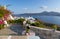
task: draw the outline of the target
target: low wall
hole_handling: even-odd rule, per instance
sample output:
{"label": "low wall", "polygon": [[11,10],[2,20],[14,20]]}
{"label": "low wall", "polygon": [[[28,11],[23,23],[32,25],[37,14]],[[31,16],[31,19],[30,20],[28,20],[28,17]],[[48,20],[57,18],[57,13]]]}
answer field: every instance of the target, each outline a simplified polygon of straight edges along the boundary
{"label": "low wall", "polygon": [[53,29],[47,29],[36,27],[32,26],[30,27],[32,31],[33,30],[36,34],[36,35],[42,38],[43,39],[60,39],[60,31],[53,31]]}

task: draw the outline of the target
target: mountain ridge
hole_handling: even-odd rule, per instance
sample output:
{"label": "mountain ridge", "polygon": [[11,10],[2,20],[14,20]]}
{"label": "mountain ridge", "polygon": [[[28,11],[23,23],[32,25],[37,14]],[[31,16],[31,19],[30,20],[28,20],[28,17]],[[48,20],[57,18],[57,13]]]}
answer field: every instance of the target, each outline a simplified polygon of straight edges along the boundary
{"label": "mountain ridge", "polygon": [[52,12],[43,11],[45,12],[37,13],[30,13],[18,14],[15,15],[34,15],[45,16],[60,16],[60,13],[59,12],[55,12],[51,11]]}

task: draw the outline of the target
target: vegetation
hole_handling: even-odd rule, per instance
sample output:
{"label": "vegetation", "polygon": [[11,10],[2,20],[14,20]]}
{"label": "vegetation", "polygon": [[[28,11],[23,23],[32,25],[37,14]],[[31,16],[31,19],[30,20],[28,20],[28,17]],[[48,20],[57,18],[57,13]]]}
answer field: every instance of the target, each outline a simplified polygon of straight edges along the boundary
{"label": "vegetation", "polygon": [[45,23],[40,20],[36,18],[34,19],[41,24]]}
{"label": "vegetation", "polygon": [[29,20],[28,19],[26,23],[31,24]]}
{"label": "vegetation", "polygon": [[48,23],[45,23],[41,21],[36,18],[36,22],[31,24],[30,25],[42,28],[54,29],[57,30],[57,25]]}
{"label": "vegetation", "polygon": [[60,27],[57,27],[57,30],[60,31]]}
{"label": "vegetation", "polygon": [[29,33],[30,29],[31,28],[27,26],[26,29],[26,33]]}
{"label": "vegetation", "polygon": [[[47,23],[42,23],[44,22],[40,23],[42,22],[38,20],[37,22],[37,19],[35,23],[30,23],[29,19],[28,21],[27,19],[27,23],[31,25],[32,26],[34,26],[42,28],[46,28],[51,29],[60,30],[60,27],[56,26],[58,25]],[[26,19],[21,18],[17,20],[9,20],[8,23],[11,24],[9,23],[16,24],[14,23],[19,24],[23,25],[23,21]],[[27,30],[28,32],[28,29]]]}
{"label": "vegetation", "polygon": [[[8,15],[12,13],[8,10],[4,8],[6,7],[0,5],[0,20],[6,19],[3,17],[7,14]],[[4,24],[0,24],[0,29],[4,28]]]}
{"label": "vegetation", "polygon": [[21,18],[17,20],[14,20],[14,22],[18,24],[19,23],[23,25],[23,21],[26,19]]}
{"label": "vegetation", "polygon": [[10,24],[14,24],[16,22],[13,20],[8,20],[7,23]]}
{"label": "vegetation", "polygon": [[[58,28],[57,25],[53,24],[45,23],[41,21],[36,18],[35,17],[36,22],[34,23],[30,23],[30,22],[28,19],[27,23],[33,26],[39,27],[42,28],[50,28],[58,30],[60,30],[59,26]],[[10,14],[12,13],[8,10],[3,8],[5,7],[4,6],[0,6],[0,19],[3,19],[6,14]],[[12,24],[15,23],[19,24],[19,22],[22,26],[23,25],[23,21],[26,19],[21,18],[17,20],[12,20],[6,21],[10,24],[11,22]],[[3,28],[4,28],[4,24],[0,24],[0,29]]]}
{"label": "vegetation", "polygon": [[45,28],[45,25],[38,23],[40,22],[37,22],[33,23],[30,25],[42,28]]}
{"label": "vegetation", "polygon": [[3,18],[5,14],[10,14],[12,13],[8,10],[3,8],[5,7],[4,6],[0,6],[0,19],[2,16]]}
{"label": "vegetation", "polygon": [[14,23],[18,24],[22,24],[23,26],[23,21],[26,19],[21,18],[17,20],[9,20],[8,23],[11,24],[16,24]]}
{"label": "vegetation", "polygon": [[39,25],[38,26],[41,24],[38,22],[34,22],[36,23],[32,23],[31,25],[35,26]]}
{"label": "vegetation", "polygon": [[57,26],[55,24],[51,27],[56,30],[57,30]]}
{"label": "vegetation", "polygon": [[3,29],[4,28],[4,24],[0,24],[0,29]]}

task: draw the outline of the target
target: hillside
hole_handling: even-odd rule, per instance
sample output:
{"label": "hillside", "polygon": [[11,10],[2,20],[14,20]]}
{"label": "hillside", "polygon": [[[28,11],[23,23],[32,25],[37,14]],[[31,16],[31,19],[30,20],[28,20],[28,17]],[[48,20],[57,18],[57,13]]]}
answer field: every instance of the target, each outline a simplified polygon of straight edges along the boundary
{"label": "hillside", "polygon": [[51,12],[43,11],[45,12],[37,13],[30,13],[18,14],[13,14],[16,16],[22,16],[26,15],[31,16],[35,15],[38,16],[36,15],[41,16],[60,16],[60,13],[58,12]]}

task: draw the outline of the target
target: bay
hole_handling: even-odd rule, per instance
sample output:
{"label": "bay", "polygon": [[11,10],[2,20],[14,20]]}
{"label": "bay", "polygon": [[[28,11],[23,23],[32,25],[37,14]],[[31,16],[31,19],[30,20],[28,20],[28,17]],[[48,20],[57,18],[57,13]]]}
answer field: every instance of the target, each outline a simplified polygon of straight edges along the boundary
{"label": "bay", "polygon": [[[32,17],[37,18],[42,21],[48,23],[60,25],[60,16],[46,16],[34,15],[30,15]],[[21,15],[17,17],[22,17],[20,16],[25,17],[29,17],[29,15],[28,15]]]}

